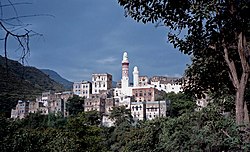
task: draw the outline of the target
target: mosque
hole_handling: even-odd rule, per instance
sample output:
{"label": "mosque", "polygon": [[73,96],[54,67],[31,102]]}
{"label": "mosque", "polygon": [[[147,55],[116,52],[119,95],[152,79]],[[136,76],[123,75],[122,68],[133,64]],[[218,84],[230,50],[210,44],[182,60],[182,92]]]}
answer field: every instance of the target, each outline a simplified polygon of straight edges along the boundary
{"label": "mosque", "polygon": [[161,76],[155,76],[150,79],[146,76],[140,76],[138,67],[136,65],[133,69],[133,85],[130,86],[129,79],[129,63],[127,51],[123,53],[122,66],[122,70],[121,87],[114,88],[114,96],[115,98],[124,97],[124,98],[133,96],[133,90],[144,89],[144,90],[147,89],[154,88],[160,91],[163,91],[167,93],[172,92],[178,93],[178,92],[182,91],[181,85],[177,83],[177,78],[169,78]]}
{"label": "mosque", "polygon": [[114,89],[112,86],[112,75],[107,73],[97,74],[92,74],[92,82],[86,81],[79,82],[75,82],[73,86],[73,90],[74,94],[87,98],[85,100],[84,111],[96,110],[101,112],[103,117],[102,121],[103,125],[110,126],[113,122],[109,118],[110,110],[115,106],[125,106],[126,108],[131,110],[132,117],[136,120],[148,120],[153,119],[157,117],[162,117],[166,116],[167,109],[169,104],[166,100],[164,102],[163,97],[165,93],[172,92],[178,93],[178,92],[182,91],[181,85],[177,83],[178,78],[173,78],[161,76],[156,76],[149,78],[146,76],[140,76],[139,69],[137,66],[134,67],[132,72],[133,78],[132,84],[130,84],[129,71],[129,62],[128,53],[124,51],[121,64],[121,74],[122,72],[121,82]]}

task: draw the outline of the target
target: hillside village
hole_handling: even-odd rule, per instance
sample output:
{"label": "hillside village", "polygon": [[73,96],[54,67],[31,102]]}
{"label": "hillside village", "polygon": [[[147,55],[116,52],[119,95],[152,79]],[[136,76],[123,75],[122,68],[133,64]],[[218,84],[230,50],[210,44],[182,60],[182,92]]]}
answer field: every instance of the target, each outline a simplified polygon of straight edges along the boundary
{"label": "hillside village", "polygon": [[23,101],[19,100],[15,109],[12,109],[11,114],[11,118],[23,118],[29,114],[39,112],[42,114],[46,115],[50,113],[60,113],[66,118],[69,114],[66,108],[67,100],[75,95],[85,98],[84,107],[84,111],[91,111],[95,110],[100,112],[102,116],[102,124],[106,126],[113,126],[113,121],[109,119],[110,110],[115,106],[124,106],[128,109],[130,109],[134,120],[150,120],[159,117],[165,117],[170,103],[170,101],[163,100],[164,93],[174,92],[177,93],[183,91],[178,78],[173,78],[160,76],[156,76],[149,78],[146,76],[140,76],[139,72],[139,68],[135,66],[133,69],[133,84],[130,84],[129,71],[129,65],[128,54],[124,52],[122,60],[121,70],[122,74],[121,82],[117,83],[115,87],[112,86],[112,75],[108,73],[98,73],[92,74],[92,82],[88,81],[74,82],[72,90],[58,93],[53,91],[43,92],[41,96],[37,97],[35,101]]}

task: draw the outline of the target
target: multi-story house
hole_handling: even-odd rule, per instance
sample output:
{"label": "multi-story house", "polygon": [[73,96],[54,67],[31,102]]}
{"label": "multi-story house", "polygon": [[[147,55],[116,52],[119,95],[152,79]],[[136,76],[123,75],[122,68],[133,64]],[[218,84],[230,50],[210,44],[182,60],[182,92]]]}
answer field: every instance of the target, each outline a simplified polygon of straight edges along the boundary
{"label": "multi-story house", "polygon": [[66,109],[66,103],[68,99],[68,98],[73,97],[73,92],[68,91],[66,92],[58,93],[50,92],[46,92],[42,93],[42,96],[38,97],[37,98],[35,101],[23,101],[19,100],[17,104],[15,109],[12,109],[11,114],[11,118],[20,118],[20,119],[25,117],[30,113],[36,113],[38,112],[44,115],[46,115],[50,113],[61,113],[65,118],[68,114],[68,113]]}
{"label": "multi-story house", "polygon": [[173,92],[177,93],[182,91],[182,86],[179,81],[179,78],[171,77],[157,76],[153,76],[155,77],[152,77],[150,82],[151,84],[152,85],[159,90],[165,91],[166,93]]}
{"label": "multi-story house", "polygon": [[35,113],[40,112],[40,114],[45,115],[47,115],[49,112],[48,107],[44,106],[43,102],[42,102],[38,100],[34,101],[30,101],[29,106],[29,113]]}
{"label": "multi-story house", "polygon": [[135,102],[131,102],[131,113],[135,121],[140,120],[151,120],[157,117],[165,117],[168,109],[169,105],[168,101],[163,100],[161,101],[151,101]]}
{"label": "multi-story house", "polygon": [[27,101],[18,100],[17,104],[14,110],[13,108],[11,111],[11,118],[17,119],[15,118],[17,118],[21,119],[25,117],[29,114],[29,103],[31,102]]}
{"label": "multi-story house", "polygon": [[106,91],[112,88],[112,75],[107,73],[103,73],[105,74],[92,74],[92,94],[99,94],[101,90],[102,91]]}
{"label": "multi-story house", "polygon": [[158,100],[162,98],[163,94],[162,92],[155,88],[136,88],[132,89],[132,92],[133,98],[135,102],[150,101],[154,101]]}
{"label": "multi-story house", "polygon": [[86,99],[85,98],[84,106],[84,110],[85,112],[89,111],[93,111],[95,110],[101,112],[99,113],[104,113],[105,111],[105,98],[103,98],[101,94],[94,94],[90,95],[90,98]]}
{"label": "multi-story house", "polygon": [[133,118],[135,121],[140,120],[145,120],[146,118],[146,102],[142,101],[144,102],[131,102],[131,107],[130,111],[131,109],[131,114],[133,117]]}
{"label": "multi-story house", "polygon": [[145,116],[146,120],[151,120],[157,117],[166,117],[167,110],[170,110],[168,109],[169,107],[169,102],[167,101],[149,101],[151,102],[146,102],[146,107],[145,111],[146,117]]}
{"label": "multi-story house", "polygon": [[149,82],[149,80],[147,76],[139,76],[139,86],[147,86]]}
{"label": "multi-story house", "polygon": [[80,82],[74,82],[73,87],[73,93],[81,97],[89,98],[90,96],[91,93],[92,95],[92,83],[88,81],[82,81]]}
{"label": "multi-story house", "polygon": [[48,105],[49,113],[54,113],[58,114],[61,113],[64,117],[68,116],[68,111],[67,113],[66,106],[67,100],[71,97],[73,97],[73,92],[69,91],[64,91],[66,92],[59,93],[55,93],[54,96],[53,100],[50,100]]}

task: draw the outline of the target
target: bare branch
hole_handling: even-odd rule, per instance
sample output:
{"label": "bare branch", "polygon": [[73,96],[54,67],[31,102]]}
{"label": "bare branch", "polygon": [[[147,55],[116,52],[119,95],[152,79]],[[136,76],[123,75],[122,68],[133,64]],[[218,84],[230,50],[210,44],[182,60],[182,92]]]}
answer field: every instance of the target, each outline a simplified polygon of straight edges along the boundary
{"label": "bare branch", "polygon": [[26,5],[33,4],[28,2],[17,3],[5,4],[1,4],[1,1],[0,3],[0,7],[10,7],[11,6],[12,7],[18,5]]}
{"label": "bare branch", "polygon": [[0,19],[0,21],[5,21],[16,20],[21,18],[25,18],[34,17],[41,16],[54,17],[53,15],[47,14],[37,14],[33,15],[26,15],[14,17],[8,18],[4,18]]}

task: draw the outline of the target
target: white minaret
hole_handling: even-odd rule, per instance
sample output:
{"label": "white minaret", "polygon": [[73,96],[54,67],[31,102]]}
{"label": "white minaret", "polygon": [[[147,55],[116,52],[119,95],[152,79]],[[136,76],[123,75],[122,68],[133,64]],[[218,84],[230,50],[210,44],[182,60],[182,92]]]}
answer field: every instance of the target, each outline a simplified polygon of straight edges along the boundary
{"label": "white minaret", "polygon": [[129,83],[129,65],[128,56],[127,52],[125,52],[123,53],[122,68],[122,72],[121,87],[122,93],[126,95],[128,91]]}
{"label": "white minaret", "polygon": [[139,67],[135,66],[133,72],[133,86],[136,87],[139,85],[139,73],[138,68]]}

